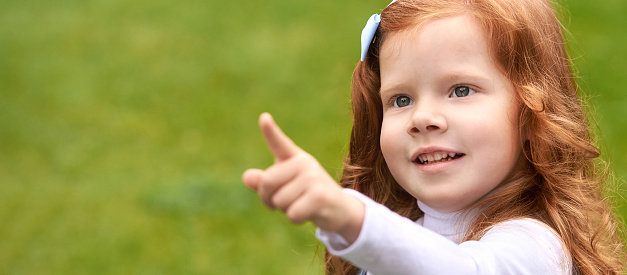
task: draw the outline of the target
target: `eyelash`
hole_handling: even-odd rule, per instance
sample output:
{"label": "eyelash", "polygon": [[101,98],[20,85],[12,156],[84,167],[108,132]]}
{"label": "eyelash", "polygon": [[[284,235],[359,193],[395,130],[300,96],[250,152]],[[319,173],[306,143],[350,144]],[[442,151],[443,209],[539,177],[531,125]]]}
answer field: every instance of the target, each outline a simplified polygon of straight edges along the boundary
{"label": "eyelash", "polygon": [[[413,104],[413,99],[407,95],[401,94],[399,95],[397,95],[390,98],[388,105],[396,108],[402,108],[407,106]],[[403,97],[409,99],[409,102],[404,106],[399,106],[397,102],[398,99]]]}
{"label": "eyelash", "polygon": [[459,88],[467,88],[468,90],[468,94],[461,97],[466,97],[471,95],[477,92],[476,91],[476,90],[467,85],[457,85],[453,87],[449,95],[449,97],[459,97],[461,96],[455,96],[456,94],[456,90]]}
{"label": "eyelash", "polygon": [[[476,90],[467,85],[455,85],[457,86],[453,86],[448,96],[453,98],[458,97],[456,98],[466,97],[476,93]],[[409,96],[404,94],[401,94],[391,97],[388,103],[388,106],[392,106],[398,108],[402,108],[407,106],[413,104],[413,99]],[[468,90],[468,94],[463,96],[456,96],[456,90],[459,88],[467,88]],[[404,97],[409,99],[409,103],[408,104],[403,106],[399,106],[397,101],[399,98],[403,98]]]}

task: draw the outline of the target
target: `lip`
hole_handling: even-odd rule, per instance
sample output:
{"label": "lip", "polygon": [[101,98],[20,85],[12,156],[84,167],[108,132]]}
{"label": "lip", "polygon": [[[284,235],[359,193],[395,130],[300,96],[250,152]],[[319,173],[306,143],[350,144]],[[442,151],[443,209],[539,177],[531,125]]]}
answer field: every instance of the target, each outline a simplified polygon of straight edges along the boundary
{"label": "lip", "polygon": [[[423,173],[428,174],[434,174],[445,170],[454,165],[459,161],[465,157],[465,153],[459,151],[454,149],[444,147],[436,146],[429,146],[425,147],[421,147],[412,155],[411,160],[414,165],[420,169]],[[420,164],[417,160],[419,155],[426,154],[431,154],[438,152],[450,152],[463,155],[457,158],[447,161],[441,162],[437,162],[426,164]]]}
{"label": "lip", "polygon": [[417,150],[411,157],[411,160],[414,161],[421,155],[424,154],[430,154],[438,152],[452,152],[458,154],[462,154],[466,155],[464,153],[454,149],[444,147],[436,146],[430,146],[426,147],[422,147]]}

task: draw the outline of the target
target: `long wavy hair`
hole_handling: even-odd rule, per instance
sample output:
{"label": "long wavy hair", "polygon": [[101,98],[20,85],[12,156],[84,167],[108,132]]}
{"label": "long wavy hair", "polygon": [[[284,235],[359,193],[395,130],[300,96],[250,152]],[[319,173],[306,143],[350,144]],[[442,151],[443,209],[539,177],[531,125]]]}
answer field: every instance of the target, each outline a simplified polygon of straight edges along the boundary
{"label": "long wavy hair", "polygon": [[[464,14],[471,16],[485,33],[493,61],[514,85],[520,112],[518,117],[519,135],[527,162],[527,168],[500,185],[491,196],[474,204],[469,208],[482,209],[482,215],[477,215],[463,240],[478,240],[494,225],[509,220],[529,217],[543,221],[559,234],[573,260],[574,270],[580,274],[619,274],[624,268],[625,254],[616,218],[603,196],[609,173],[608,165],[599,158],[600,150],[596,147],[582,99],[579,95],[567,54],[561,25],[550,3],[540,0],[399,0],[383,10],[381,23],[365,62],[359,62],[354,71],[351,98],[354,118],[349,149],[341,182],[342,186],[357,190],[405,217],[415,220],[423,215],[413,197],[397,184],[388,169],[381,151],[379,140],[383,115],[380,94],[380,82],[379,51],[387,36],[435,19]],[[357,268],[340,258],[326,253],[326,271],[330,274],[356,274]]]}

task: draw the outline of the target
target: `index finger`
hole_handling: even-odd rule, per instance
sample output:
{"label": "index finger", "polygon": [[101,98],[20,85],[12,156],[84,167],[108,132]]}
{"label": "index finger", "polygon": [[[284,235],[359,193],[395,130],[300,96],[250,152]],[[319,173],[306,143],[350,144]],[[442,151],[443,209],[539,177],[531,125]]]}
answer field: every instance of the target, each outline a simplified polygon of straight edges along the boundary
{"label": "index finger", "polygon": [[272,117],[269,113],[264,113],[260,115],[259,121],[259,125],[267,143],[270,149],[275,156],[278,161],[286,160],[290,158],[299,152],[300,148],[294,144],[294,142],[286,135],[282,131],[275,122]]}

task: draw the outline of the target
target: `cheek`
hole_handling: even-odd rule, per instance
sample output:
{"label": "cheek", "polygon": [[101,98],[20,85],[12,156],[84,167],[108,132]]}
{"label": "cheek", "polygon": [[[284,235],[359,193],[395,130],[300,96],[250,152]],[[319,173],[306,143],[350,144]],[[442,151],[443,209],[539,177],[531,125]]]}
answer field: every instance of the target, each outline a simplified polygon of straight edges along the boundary
{"label": "cheek", "polygon": [[399,140],[400,134],[397,129],[398,129],[395,125],[391,125],[388,121],[384,120],[381,127],[380,140],[380,144],[381,150],[385,160],[389,163],[392,161],[391,157],[395,155],[398,150]]}
{"label": "cheek", "polygon": [[497,120],[491,119],[487,119],[478,125],[485,125],[479,130],[475,130],[473,135],[468,141],[470,145],[477,149],[478,157],[485,160],[491,160],[484,163],[488,170],[497,171],[501,172],[497,174],[509,174],[518,161],[522,150],[520,140],[519,142],[518,128],[504,115],[501,119]]}
{"label": "cheek", "polygon": [[507,105],[495,106],[492,108],[493,112],[483,112],[482,115],[471,116],[472,122],[468,121],[460,126],[462,127],[468,127],[479,126],[476,128],[467,130],[474,131],[474,138],[478,141],[487,141],[494,144],[513,143],[518,139],[518,127],[516,118],[517,114],[515,106],[508,104]]}
{"label": "cheek", "polygon": [[391,146],[391,134],[386,128],[386,126],[385,121],[382,125],[381,129],[380,138],[380,147],[383,155],[387,162],[388,158],[387,157],[392,149]]}

